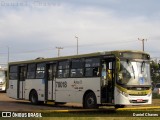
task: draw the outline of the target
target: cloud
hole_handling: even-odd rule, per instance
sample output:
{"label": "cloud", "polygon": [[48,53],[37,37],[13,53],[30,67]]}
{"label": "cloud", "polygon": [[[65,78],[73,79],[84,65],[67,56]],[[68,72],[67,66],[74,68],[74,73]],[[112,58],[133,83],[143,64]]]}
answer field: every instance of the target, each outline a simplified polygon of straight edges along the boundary
{"label": "cloud", "polygon": [[[10,46],[11,51],[11,61],[19,60],[32,59],[42,56],[47,57],[52,57],[57,56],[57,51],[55,48],[57,45],[65,48],[61,51],[61,55],[67,55],[76,54],[76,41],[75,36],[79,36],[79,49],[80,53],[93,52],[107,50],[126,49],[141,50],[141,44],[138,38],[145,38],[149,40],[145,44],[147,51],[154,51],[159,50],[158,44],[159,42],[153,39],[159,39],[159,31],[160,25],[158,16],[148,19],[148,16],[144,15],[138,14],[134,16],[126,16],[120,17],[119,13],[121,13],[112,7],[106,8],[96,7],[96,4],[108,4],[117,5],[121,4],[116,0],[105,3],[105,1],[99,2],[95,1],[94,0],[90,6],[91,0],[85,5],[83,7],[84,1],[76,3],[70,0],[69,3],[63,2],[55,2],[50,6],[46,6],[43,4],[39,5],[32,2],[31,5],[15,7],[11,6],[5,6],[1,12],[0,10],[0,32],[0,40],[3,46]],[[152,47],[150,43],[154,43]],[[151,54],[156,55],[155,52]]]}

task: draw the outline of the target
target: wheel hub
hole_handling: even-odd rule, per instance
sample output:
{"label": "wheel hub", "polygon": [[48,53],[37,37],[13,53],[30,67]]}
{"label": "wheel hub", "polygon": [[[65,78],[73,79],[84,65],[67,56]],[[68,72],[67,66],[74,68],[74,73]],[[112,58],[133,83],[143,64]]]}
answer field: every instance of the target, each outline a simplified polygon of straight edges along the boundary
{"label": "wheel hub", "polygon": [[88,105],[93,105],[94,104],[94,100],[91,96],[88,100]]}

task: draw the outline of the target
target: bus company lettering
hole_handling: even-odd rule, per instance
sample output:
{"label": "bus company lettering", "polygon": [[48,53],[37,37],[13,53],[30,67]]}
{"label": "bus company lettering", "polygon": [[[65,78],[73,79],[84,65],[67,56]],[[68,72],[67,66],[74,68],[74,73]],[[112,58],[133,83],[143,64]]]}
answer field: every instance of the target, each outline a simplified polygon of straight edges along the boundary
{"label": "bus company lettering", "polygon": [[67,82],[65,81],[61,82],[56,82],[56,87],[61,88],[66,88],[67,86]]}
{"label": "bus company lettering", "polygon": [[[79,90],[82,90],[84,88],[81,86],[82,85],[82,80],[74,80],[74,84],[71,86],[74,87],[74,89],[79,89]],[[79,86],[80,85],[80,86]]]}
{"label": "bus company lettering", "polygon": [[74,84],[82,84],[82,80],[74,80]]}

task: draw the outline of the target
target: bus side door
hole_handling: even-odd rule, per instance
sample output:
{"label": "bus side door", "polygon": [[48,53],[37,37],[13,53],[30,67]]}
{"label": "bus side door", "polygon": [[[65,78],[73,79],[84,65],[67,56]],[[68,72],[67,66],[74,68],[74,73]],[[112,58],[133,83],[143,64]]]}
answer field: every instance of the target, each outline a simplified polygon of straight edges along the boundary
{"label": "bus side door", "polygon": [[24,99],[25,97],[25,85],[26,71],[26,66],[19,66],[19,68],[18,72],[19,70],[18,75],[18,98],[20,99]]}
{"label": "bus side door", "polygon": [[102,70],[101,77],[102,82],[101,91],[101,102],[104,103],[113,103],[114,99],[114,88],[115,72],[115,67],[114,69],[115,63],[115,58],[103,58],[102,61],[102,68],[101,72]]}
{"label": "bus side door", "polygon": [[46,78],[45,89],[45,100],[55,100],[55,86],[56,88],[55,83],[56,69],[56,63],[50,63],[52,64],[47,64],[46,72],[47,70],[46,74]]}

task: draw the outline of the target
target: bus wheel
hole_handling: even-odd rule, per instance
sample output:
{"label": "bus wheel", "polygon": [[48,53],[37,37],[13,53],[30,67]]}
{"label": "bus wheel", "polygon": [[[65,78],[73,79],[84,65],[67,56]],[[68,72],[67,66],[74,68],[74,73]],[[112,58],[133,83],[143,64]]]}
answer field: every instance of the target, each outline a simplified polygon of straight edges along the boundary
{"label": "bus wheel", "polygon": [[37,105],[38,103],[38,96],[36,91],[34,89],[32,92],[31,90],[30,96],[30,100],[32,104]]}
{"label": "bus wheel", "polygon": [[98,107],[96,97],[94,93],[92,92],[88,92],[90,93],[86,94],[83,102],[83,107],[86,109],[94,109]]}

